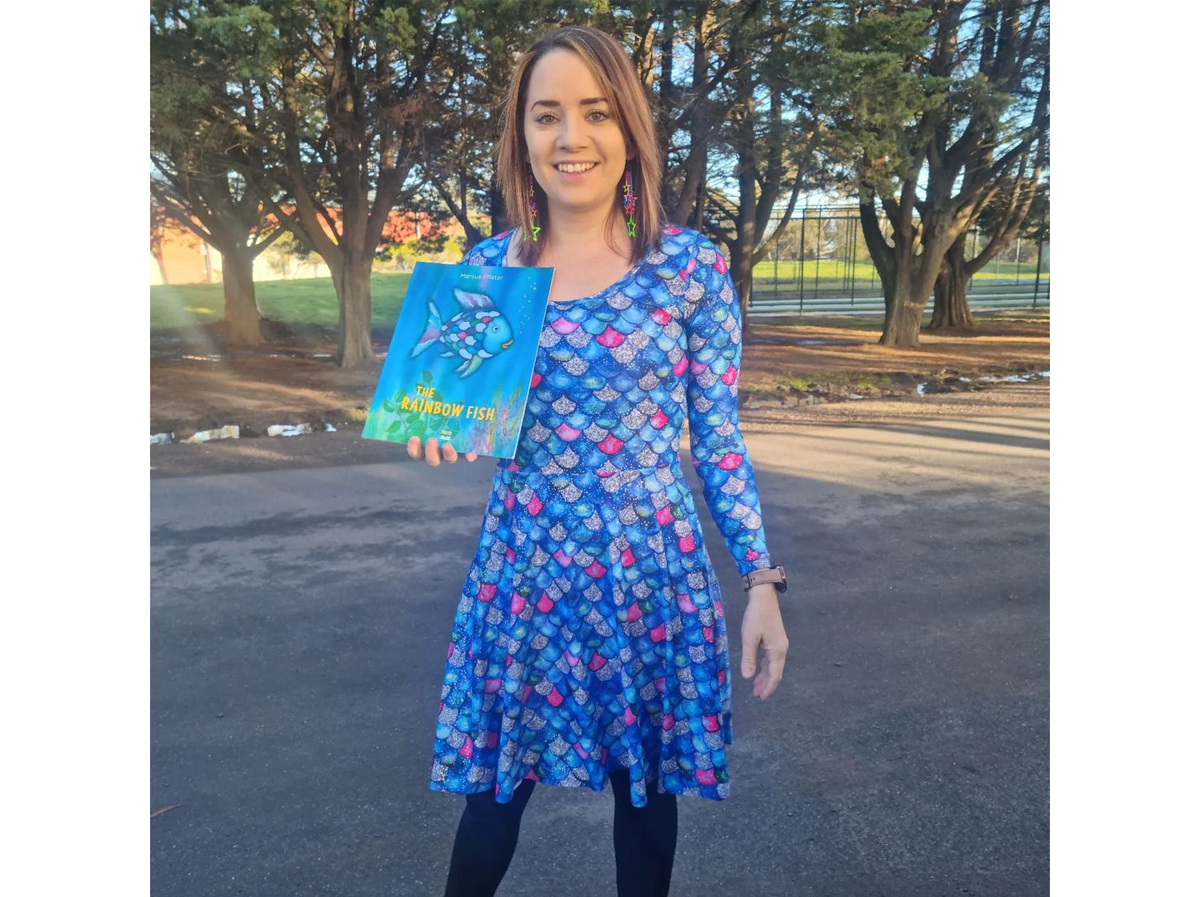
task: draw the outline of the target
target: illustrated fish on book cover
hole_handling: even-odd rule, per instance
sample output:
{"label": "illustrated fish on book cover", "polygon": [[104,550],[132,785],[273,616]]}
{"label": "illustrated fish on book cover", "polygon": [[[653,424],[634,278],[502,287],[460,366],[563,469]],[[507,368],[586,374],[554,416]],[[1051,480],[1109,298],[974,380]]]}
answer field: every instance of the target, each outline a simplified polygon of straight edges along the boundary
{"label": "illustrated fish on book cover", "polygon": [[496,308],[491,298],[484,293],[472,292],[455,287],[453,293],[463,309],[443,324],[439,310],[432,300],[428,304],[428,318],[426,325],[411,353],[414,358],[438,341],[447,349],[440,357],[461,357],[465,360],[455,369],[463,379],[474,373],[485,360],[496,356],[513,345],[514,340],[511,325]]}
{"label": "illustrated fish on book cover", "polygon": [[513,459],[527,402],[554,269],[548,268],[456,265],[418,261],[410,280],[364,427],[362,437],[405,444],[412,436],[451,444],[457,451]]}

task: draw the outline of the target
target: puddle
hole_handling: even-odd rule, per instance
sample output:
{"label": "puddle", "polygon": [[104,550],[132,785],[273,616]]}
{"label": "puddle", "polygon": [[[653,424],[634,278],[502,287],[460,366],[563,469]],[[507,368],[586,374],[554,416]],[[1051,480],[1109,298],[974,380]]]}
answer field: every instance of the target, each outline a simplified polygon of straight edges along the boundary
{"label": "puddle", "polygon": [[852,400],[860,400],[866,398],[866,396],[854,393],[849,393],[848,398]]}

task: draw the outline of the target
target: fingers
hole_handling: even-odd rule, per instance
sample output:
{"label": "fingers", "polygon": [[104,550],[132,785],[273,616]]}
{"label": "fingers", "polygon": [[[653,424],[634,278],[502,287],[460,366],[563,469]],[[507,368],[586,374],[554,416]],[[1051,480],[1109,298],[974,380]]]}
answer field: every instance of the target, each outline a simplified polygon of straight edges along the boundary
{"label": "fingers", "polygon": [[[449,443],[443,443],[439,451],[436,439],[430,438],[423,445],[419,437],[413,436],[407,442],[406,446],[409,457],[416,461],[424,458],[429,465],[436,467],[444,460],[448,463],[455,463],[459,457],[457,450]],[[473,462],[478,458],[478,454],[474,452],[464,454],[468,462]]]}
{"label": "fingers", "polygon": [[761,638],[760,634],[754,627],[743,624],[742,631],[742,649],[741,672],[744,679],[748,679],[754,676],[756,666],[758,649]]}
{"label": "fingers", "polygon": [[773,694],[782,679],[786,653],[786,648],[779,650],[774,650],[768,646],[765,653],[766,657],[752,690],[753,694],[761,700],[765,700]]}

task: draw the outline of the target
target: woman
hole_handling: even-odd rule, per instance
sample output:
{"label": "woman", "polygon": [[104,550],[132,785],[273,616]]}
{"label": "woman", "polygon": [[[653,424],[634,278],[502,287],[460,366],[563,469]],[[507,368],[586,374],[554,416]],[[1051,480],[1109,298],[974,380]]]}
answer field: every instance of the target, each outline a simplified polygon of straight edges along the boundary
{"label": "woman", "polygon": [[[455,616],[437,722],[431,789],[468,795],[453,849],[446,895],[493,895],[515,851],[521,815],[536,783],[601,789],[612,779],[618,895],[666,895],[676,846],[678,794],[722,800],[730,795],[725,746],[733,741],[728,650],[723,605],[678,453],[683,418],[690,422],[690,450],[709,507],[749,589],[748,606],[742,621],[743,677],[752,677],[760,644],[767,656],[752,692],[764,701],[780,682],[788,644],[775,594],[783,569],[771,566],[753,470],[737,423],[736,385],[741,352],[739,304],[723,256],[698,232],[663,224],[658,198],[660,175],[651,112],[631,64],[618,41],[590,27],[564,27],[540,39],[517,64],[496,162],[508,209],[522,226],[480,242],[463,261],[474,265],[552,266],[555,273],[516,458],[498,463],[478,545]],[[412,440],[408,452],[434,466],[458,460],[454,448]]]}

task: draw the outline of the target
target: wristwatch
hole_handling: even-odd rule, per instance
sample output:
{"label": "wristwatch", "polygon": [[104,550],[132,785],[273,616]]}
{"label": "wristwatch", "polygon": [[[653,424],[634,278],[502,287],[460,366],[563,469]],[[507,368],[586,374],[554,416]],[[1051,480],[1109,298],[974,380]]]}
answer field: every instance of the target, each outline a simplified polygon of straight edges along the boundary
{"label": "wristwatch", "polygon": [[743,576],[745,591],[760,583],[770,582],[775,584],[777,592],[786,592],[787,586],[785,571],[782,565],[775,565],[771,567],[755,570]]}

